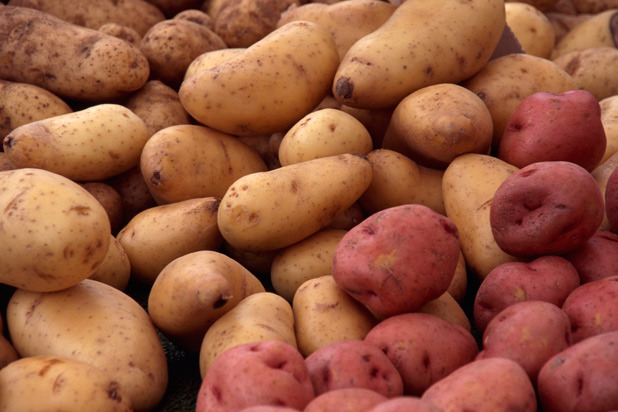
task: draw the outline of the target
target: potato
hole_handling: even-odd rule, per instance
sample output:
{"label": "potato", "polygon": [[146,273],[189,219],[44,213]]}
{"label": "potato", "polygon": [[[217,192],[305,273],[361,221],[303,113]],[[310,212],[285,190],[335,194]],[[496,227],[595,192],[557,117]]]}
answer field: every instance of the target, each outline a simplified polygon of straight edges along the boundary
{"label": "potato", "polygon": [[306,363],[316,395],[341,388],[364,388],[372,390],[388,398],[403,396],[403,383],[400,374],[385,354],[376,346],[361,340],[347,340],[335,342],[322,347],[305,358]]}
{"label": "potato", "polygon": [[240,264],[227,256],[216,251],[197,251],[182,256],[174,260],[164,267],[152,285],[148,297],[148,312],[155,326],[171,340],[178,345],[192,352],[198,353],[204,336],[207,330],[216,320],[229,311],[248,295],[259,292],[265,292],[265,288],[255,276]]}
{"label": "potato", "polygon": [[162,12],[155,6],[144,0],[98,0],[87,4],[78,0],[64,0],[63,2],[34,0],[9,0],[8,5],[36,9],[54,16],[70,23],[97,30],[104,24],[112,22],[124,25],[133,29],[142,35],[153,25],[165,18]]}
{"label": "potato", "polygon": [[282,12],[277,25],[281,26],[292,21],[301,20],[313,21],[327,28],[330,32],[337,45],[340,59],[342,59],[351,46],[362,37],[378,29],[394,12],[396,5],[388,2],[373,0],[362,0],[360,1],[340,1],[330,4],[323,2],[306,3],[296,7],[292,6]]}
{"label": "potato", "polygon": [[371,165],[365,157],[349,154],[344,154],[306,161],[265,172],[254,173],[241,177],[232,184],[223,197],[217,215],[218,226],[225,240],[237,248],[255,251],[281,249],[302,240],[328,225],[337,216],[355,203],[371,181]]}
{"label": "potato", "polygon": [[323,229],[304,239],[279,251],[273,259],[270,269],[270,277],[272,286],[277,293],[291,302],[297,289],[307,280],[329,275],[331,274],[332,260],[333,254],[337,244],[345,234],[347,230]]}
{"label": "potato", "polygon": [[294,326],[294,316],[291,305],[283,298],[271,292],[258,292],[247,296],[239,302],[229,311],[217,319],[206,332],[203,338],[199,354],[199,369],[203,379],[216,359],[228,349],[241,344],[276,340],[297,348]]}
{"label": "potato", "polygon": [[514,110],[524,98],[536,92],[542,91],[558,93],[576,89],[575,81],[567,72],[551,61],[547,59],[523,53],[513,53],[491,60],[477,73],[460,84],[478,95],[487,106],[491,114],[493,122],[493,128],[492,149],[497,149],[509,118]]}
{"label": "potato", "polygon": [[561,67],[574,78],[577,88],[589,91],[598,101],[614,96],[618,94],[618,74],[610,67],[615,67],[618,63],[618,50],[614,47],[591,47],[584,49],[571,51],[560,56],[554,59],[554,63]]}
{"label": "potato", "polygon": [[303,410],[303,412],[366,412],[372,408],[388,399],[382,395],[372,390],[363,388],[342,388],[329,391],[316,396],[313,400],[309,402]]}
{"label": "potato", "polygon": [[376,323],[377,319],[369,310],[351,297],[342,289],[338,286],[332,276],[328,275],[308,280],[301,284],[295,294],[292,302],[293,308],[296,339],[299,350],[304,356],[308,356],[323,347],[336,342],[347,340],[362,340]]}
{"label": "potato", "polygon": [[574,344],[563,351],[555,355],[545,363],[538,376],[538,394],[541,407],[547,412],[580,411],[609,411],[618,409],[618,383],[615,366],[618,362],[618,330],[594,336]]}
{"label": "potato", "polygon": [[438,83],[457,83],[475,74],[487,63],[500,39],[505,26],[504,2],[495,0],[479,0],[471,2],[452,4],[447,14],[431,0],[406,2],[397,7],[389,19],[377,29],[358,40],[351,46],[339,65],[332,84],[332,94],[343,104],[364,109],[385,109],[395,107],[404,97],[421,88]]}
{"label": "potato", "polygon": [[606,136],[607,144],[605,153],[600,163],[602,164],[618,151],[618,95],[614,95],[603,99],[599,102],[601,109],[601,120],[603,124]]}
{"label": "potato", "polygon": [[424,167],[406,156],[393,150],[385,149],[377,149],[368,153],[366,157],[370,162],[373,170],[371,183],[359,199],[360,205],[367,214],[371,214],[392,207],[408,204],[421,204],[440,214],[445,214],[444,204],[441,186],[443,171],[436,169]]}
{"label": "potato", "polygon": [[490,206],[490,223],[493,235],[500,248],[511,255],[528,258],[546,255],[558,255],[570,252],[583,244],[599,229],[604,217],[604,203],[602,193],[590,173],[577,164],[565,161],[543,161],[531,164],[519,170],[505,180],[496,191]]}
{"label": "potato", "polygon": [[76,181],[95,181],[107,179],[126,171],[138,164],[141,152],[149,136],[145,123],[142,119],[126,107],[116,104],[98,104],[82,110],[32,122],[16,128],[6,136],[3,142],[4,150],[13,164],[18,167],[33,167],[48,170]]}
{"label": "potato", "polygon": [[420,312],[430,314],[447,321],[458,325],[471,332],[471,323],[462,307],[448,291],[446,291],[437,298],[425,303],[422,307],[417,310]]}
{"label": "potato", "polygon": [[214,30],[214,19],[210,15],[203,11],[195,8],[191,8],[187,7],[173,16],[173,19],[187,20],[204,26],[210,29],[210,30]]}
{"label": "potato", "polygon": [[214,361],[203,380],[197,396],[196,412],[228,412],[239,411],[246,407],[260,405],[272,405],[287,406],[301,410],[315,397],[314,391],[304,359],[294,346],[275,340],[247,343],[226,350]]}
{"label": "potato", "polygon": [[56,292],[35,292],[18,289],[11,297],[7,310],[7,326],[16,349],[22,357],[41,355],[65,357],[88,363],[101,369],[110,376],[127,395],[136,411],[152,410],[162,399],[168,383],[167,360],[157,333],[146,311],[132,298],[117,289],[98,281],[86,279],[76,285]]}
{"label": "potato", "polygon": [[[147,59],[138,48],[123,40],[97,31],[72,24],[44,12],[24,7],[5,6],[0,9],[0,32],[6,40],[0,43],[0,55],[11,56],[11,60],[3,61],[0,65],[0,79],[32,84],[46,89],[60,97],[79,100],[100,102],[123,96],[140,88],[147,82],[150,70]],[[65,8],[65,3],[58,3],[61,7]]]}
{"label": "potato", "polygon": [[275,257],[281,250],[263,251],[248,251],[236,248],[228,243],[223,241],[220,251],[235,260],[254,274],[261,279],[264,284],[269,284],[271,267]]}
{"label": "potato", "polygon": [[452,281],[447,291],[457,302],[462,303],[466,295],[468,288],[468,280],[467,267],[463,253],[464,252],[460,252],[460,254],[454,276]]}
{"label": "potato", "polygon": [[421,412],[441,412],[442,410],[432,403],[415,396],[401,396],[384,401],[370,409],[366,412],[406,412],[410,411]]}
{"label": "potato", "polygon": [[231,58],[239,55],[247,49],[245,48],[232,48],[228,47],[223,49],[208,51],[194,58],[187,68],[184,77],[185,80],[195,74],[202,70],[210,69]]}
{"label": "potato", "polygon": [[87,363],[73,359],[55,356],[29,356],[12,363],[7,367],[0,370],[0,410],[16,412],[34,410],[78,410],[99,411],[103,412],[112,411],[133,411],[129,396],[110,375],[99,368]]}
{"label": "potato", "polygon": [[190,199],[172,204],[153,207],[145,210],[134,216],[116,236],[128,256],[131,264],[131,273],[133,277],[147,284],[152,284],[165,266],[175,259],[183,255],[200,250],[216,250],[221,246],[222,238],[216,223],[216,216],[220,201],[213,197]]}
{"label": "potato", "polygon": [[432,402],[445,412],[449,412],[469,410],[482,411],[523,411],[532,412],[537,410],[537,402],[534,388],[524,369],[517,363],[511,359],[498,357],[476,360],[464,365],[431,386],[422,394],[421,399]]}
{"label": "potato", "polygon": [[134,93],[125,101],[124,105],[135,113],[145,122],[149,136],[164,128],[175,125],[190,124],[191,122],[188,114],[182,105],[176,91],[159,80],[150,80],[140,89]]}
{"label": "potato", "polygon": [[497,266],[485,277],[479,286],[474,299],[473,308],[473,318],[476,328],[482,332],[493,318],[509,306],[519,302],[531,300],[548,302],[556,306],[561,307],[567,297],[580,283],[578,273],[574,266],[565,258],[558,256],[542,256],[529,262],[506,262]]}
{"label": "potato", "polygon": [[336,45],[326,29],[314,23],[303,21],[289,23],[277,29],[249,47],[242,53],[210,69],[201,71],[183,81],[178,93],[186,110],[198,121],[209,127],[234,135],[266,135],[286,130],[308,113],[328,94],[331,82],[339,61]]}
{"label": "potato", "polygon": [[139,48],[142,38],[142,36],[135,30],[130,27],[117,23],[109,22],[111,23],[106,23],[99,27],[98,31],[121,39],[126,41]]}
{"label": "potato", "polygon": [[0,123],[0,137],[2,139],[14,129],[22,125],[43,119],[69,113],[73,111],[69,105],[60,98],[47,90],[31,84],[6,81],[0,79],[0,101],[4,102],[0,109],[0,116],[3,120]]}
{"label": "potato", "polygon": [[384,136],[391,119],[393,110],[393,109],[376,110],[356,108],[340,104],[339,109],[352,115],[364,124],[368,131],[370,132],[375,148],[381,148]]}
{"label": "potato", "polygon": [[[594,15],[590,14],[573,14],[576,12],[572,10],[557,10],[548,11],[544,13],[549,20],[555,32],[555,42],[554,46],[572,29],[580,23],[588,19]],[[571,0],[562,0],[560,4],[569,4],[574,8]]]}
{"label": "potato", "polygon": [[[598,185],[605,199],[607,196],[607,190],[609,179],[614,171],[618,166],[618,153],[615,153],[602,163],[594,170],[591,173],[591,174]],[[601,225],[599,229],[605,229],[609,230],[611,226],[606,212]],[[611,189],[610,191],[610,197],[611,195]],[[611,200],[610,203],[611,206]]]}
{"label": "potato", "polygon": [[586,283],[608,277],[618,275],[618,234],[607,230],[599,230],[587,241],[582,245],[570,253],[563,255],[576,269],[580,277],[581,283]]}
{"label": "potato", "polygon": [[131,273],[130,261],[124,249],[116,237],[110,234],[110,242],[108,250],[102,262],[97,268],[89,277],[90,279],[102,282],[114,287],[124,292],[129,282]]}
{"label": "potato", "polygon": [[121,196],[123,215],[123,225],[129,222],[138,213],[156,205],[156,204],[141,173],[139,165],[109,179],[105,181],[114,188]]}
{"label": "potato", "polygon": [[562,38],[555,46],[550,58],[554,60],[565,54],[576,50],[580,50],[593,47],[616,47],[618,40],[614,27],[618,18],[618,10],[614,9],[610,9],[593,15],[573,28],[566,34]]}
{"label": "potato", "polygon": [[487,107],[479,97],[469,90],[458,85],[449,83],[442,83],[421,88],[404,97],[395,108],[381,147],[397,151],[426,167],[444,169],[453,159],[462,154],[471,153],[489,154],[493,135],[493,125],[491,115]]}
{"label": "potato", "polygon": [[399,372],[403,381],[405,394],[419,396],[434,383],[446,378],[449,374],[473,360],[477,354],[479,349],[475,340],[471,333],[460,326],[446,321],[429,314],[415,312],[397,315],[384,319],[370,330],[364,339],[368,343],[378,346],[387,356]]}
{"label": "potato", "polygon": [[112,234],[116,235],[122,227],[123,223],[123,219],[122,200],[120,194],[110,185],[104,182],[88,182],[81,184],[84,188],[98,200],[105,209],[110,223]]}
{"label": "potato", "polygon": [[10,160],[7,153],[0,151],[0,171],[4,171],[13,170],[17,168],[10,162]]}
{"label": "potato", "polygon": [[232,184],[240,178],[248,174],[267,171],[267,166],[257,152],[233,136],[204,126],[187,124],[167,127],[156,132],[144,146],[141,153],[140,168],[150,192],[158,204],[168,204],[195,198],[212,196],[221,199]]}
{"label": "potato", "polygon": [[525,2],[505,1],[506,22],[513,32],[527,54],[543,58],[549,58],[555,45],[555,31],[550,21],[542,11],[532,5]]}
{"label": "potato", "polygon": [[344,230],[348,230],[352,228],[362,221],[366,216],[359,202],[355,202],[355,203],[334,218],[325,228],[327,229]]}
{"label": "potato", "polygon": [[109,247],[111,228],[105,209],[91,194],[78,184],[62,176],[40,169],[24,168],[0,172],[0,209],[3,213],[0,235],[0,282],[14,287],[37,291],[54,291],[70,287],[89,277],[103,261]]}
{"label": "potato", "polygon": [[337,109],[326,108],[309,113],[288,130],[281,141],[278,152],[278,157],[281,165],[284,166],[318,158],[347,153],[365,155],[373,149],[373,142],[370,134],[361,122],[351,115]]}

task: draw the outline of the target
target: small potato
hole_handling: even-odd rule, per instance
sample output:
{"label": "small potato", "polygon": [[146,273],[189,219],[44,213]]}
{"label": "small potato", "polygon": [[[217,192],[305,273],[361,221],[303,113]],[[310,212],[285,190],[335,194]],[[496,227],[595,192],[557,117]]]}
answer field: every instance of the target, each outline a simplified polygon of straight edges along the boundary
{"label": "small potato", "polygon": [[216,251],[197,251],[182,256],[174,260],[164,267],[152,285],[148,297],[148,312],[157,328],[176,344],[198,354],[204,336],[208,328],[219,318],[236,306],[242,299],[254,293],[265,292],[264,287],[254,275],[236,261]]}
{"label": "small potato", "polygon": [[120,194],[110,185],[104,182],[86,182],[81,185],[98,200],[105,209],[109,219],[112,232],[115,236],[122,227],[123,221],[122,200]]}
{"label": "small potato", "polygon": [[567,254],[562,256],[570,261],[577,271],[582,284],[612,276],[618,276],[618,234],[607,230],[600,230],[591,237],[591,238],[578,248]]}
{"label": "small potato", "polygon": [[580,50],[593,47],[611,47],[615,48],[618,43],[618,34],[614,28],[618,19],[618,11],[616,8],[594,14],[574,27],[567,33],[562,38],[555,46],[550,58],[554,60],[563,55],[576,50]]}
{"label": "small potato", "polygon": [[7,367],[0,370],[0,410],[16,412],[38,410],[49,410],[53,408],[60,410],[82,410],[106,412],[111,411],[120,411],[133,412],[130,398],[110,374],[88,363],[68,358],[53,356],[28,356],[12,363]]}
{"label": "small potato", "polygon": [[116,104],[98,104],[82,110],[53,117],[26,124],[15,129],[5,137],[3,144],[4,150],[13,164],[18,167],[33,167],[48,170],[76,181],[97,181],[110,178],[138,165],[141,152],[149,136],[146,125],[142,119],[126,107]]}
{"label": "small potato", "polygon": [[157,205],[151,194],[140,170],[139,165],[109,179],[105,181],[114,188],[121,196],[123,215],[123,226],[131,220],[137,214],[149,208]]}
{"label": "small potato", "polygon": [[124,291],[129,283],[131,272],[130,261],[124,249],[116,237],[110,235],[111,237],[109,248],[103,260],[92,275],[89,276],[90,279],[102,282],[114,287],[119,290]]}
{"label": "small potato", "polygon": [[127,254],[131,263],[131,273],[133,277],[147,284],[152,284],[165,266],[175,259],[185,254],[201,250],[218,250],[222,242],[222,238],[216,223],[216,217],[219,204],[219,200],[213,197],[191,199],[167,205],[156,206],[145,210],[134,216],[117,235],[118,240]]}
{"label": "small potato", "polygon": [[347,153],[365,155],[373,149],[373,142],[369,133],[362,123],[351,115],[337,109],[325,108],[310,113],[300,120],[286,132],[280,144],[278,152],[278,157],[282,166],[293,164],[322,157],[330,156]]}
{"label": "small potato", "polygon": [[337,285],[332,276],[328,275],[308,280],[301,285],[296,292],[292,303],[293,307],[296,338],[299,350],[303,355],[308,356],[323,347],[332,343],[345,340],[362,340],[376,323],[376,317],[365,307],[351,297]]}
{"label": "small potato", "polygon": [[367,412],[373,407],[387,400],[388,398],[372,390],[364,388],[342,388],[329,391],[316,396],[313,400],[309,402],[303,410],[303,412]]}
{"label": "small potato", "polygon": [[505,3],[506,21],[527,54],[543,58],[549,58],[555,45],[555,31],[550,21],[542,11],[527,2],[507,1]]}
{"label": "small potato", "polygon": [[596,99],[600,101],[618,94],[618,75],[617,71],[611,68],[618,66],[618,49],[615,47],[591,47],[584,49],[571,51],[560,56],[552,61],[559,66],[572,76],[575,81],[577,88],[585,90],[593,94]]}
{"label": "small potato", "polygon": [[195,8],[186,8],[174,15],[174,19],[188,20],[195,23],[200,24],[210,29],[210,30],[214,30],[214,19],[210,15],[203,11]]}

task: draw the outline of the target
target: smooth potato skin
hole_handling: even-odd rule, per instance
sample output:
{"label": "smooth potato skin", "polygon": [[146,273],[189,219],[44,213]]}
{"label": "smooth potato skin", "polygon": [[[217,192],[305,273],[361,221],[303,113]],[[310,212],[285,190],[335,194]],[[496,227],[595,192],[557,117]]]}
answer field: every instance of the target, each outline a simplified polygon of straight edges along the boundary
{"label": "smooth potato skin", "polygon": [[609,277],[618,275],[618,234],[608,230],[600,230],[581,246],[572,252],[563,255],[576,269],[580,277],[581,283],[585,283]]}

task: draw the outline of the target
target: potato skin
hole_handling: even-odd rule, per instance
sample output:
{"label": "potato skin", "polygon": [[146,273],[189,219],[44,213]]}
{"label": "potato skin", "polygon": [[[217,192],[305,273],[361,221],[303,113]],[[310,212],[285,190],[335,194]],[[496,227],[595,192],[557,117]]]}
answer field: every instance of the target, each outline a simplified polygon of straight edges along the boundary
{"label": "potato skin", "polygon": [[0,37],[8,40],[0,43],[0,55],[12,57],[0,64],[0,77],[6,80],[33,84],[46,89],[61,97],[84,101],[104,102],[123,96],[138,89],[146,83],[150,72],[147,59],[138,48],[123,40],[97,31],[68,23],[44,12],[24,7],[5,6],[0,9]]}
{"label": "potato skin", "polygon": [[593,94],[596,99],[600,101],[606,98],[614,96],[618,94],[618,73],[610,68],[618,66],[618,49],[615,47],[606,47],[591,47],[584,49],[571,51],[560,56],[553,60],[555,64],[561,67],[574,78],[577,88],[586,90]]}
{"label": "potato skin", "polygon": [[509,26],[521,44],[526,53],[543,58],[549,58],[555,45],[555,32],[551,23],[544,13],[532,4],[529,2],[509,1],[505,2],[506,21]]}
{"label": "potato skin", "polygon": [[608,230],[600,230],[581,246],[572,252],[562,255],[574,266],[578,273],[582,284],[612,276],[618,275],[618,234]]}
{"label": "potato skin", "polygon": [[368,411],[373,407],[378,405],[388,399],[384,396],[372,390],[364,388],[343,388],[332,390],[318,395],[311,401],[307,405],[302,412],[364,412]]}

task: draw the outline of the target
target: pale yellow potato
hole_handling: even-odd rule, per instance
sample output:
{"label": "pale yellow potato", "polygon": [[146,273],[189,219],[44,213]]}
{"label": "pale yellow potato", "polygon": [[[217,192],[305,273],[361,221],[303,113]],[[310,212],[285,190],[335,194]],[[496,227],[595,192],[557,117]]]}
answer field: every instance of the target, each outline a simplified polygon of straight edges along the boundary
{"label": "pale yellow potato", "polygon": [[199,354],[199,367],[201,376],[204,377],[214,359],[227,349],[240,344],[273,340],[281,341],[297,347],[295,332],[294,317],[291,304],[281,296],[271,292],[259,292],[250,295],[241,300],[234,308],[216,320],[208,330],[203,339]]}
{"label": "pale yellow potato", "polygon": [[108,250],[103,260],[92,275],[89,276],[90,279],[105,283],[119,290],[124,291],[129,283],[131,272],[131,267],[129,258],[121,244],[115,236],[110,235],[110,242]]}
{"label": "pale yellow potato", "polygon": [[526,53],[543,58],[549,58],[555,45],[555,33],[552,24],[542,11],[528,3],[515,1],[514,2],[505,2],[506,21],[520,43]]}
{"label": "pale yellow potato", "polygon": [[599,102],[601,109],[601,118],[606,136],[607,145],[606,146],[606,150],[604,155],[600,162],[603,163],[615,154],[618,150],[618,95],[614,95],[603,99]]}
{"label": "pale yellow potato", "polygon": [[133,408],[129,397],[109,373],[86,362],[59,356],[30,356],[19,359],[4,368],[0,369],[0,410],[16,412],[52,410],[85,410],[93,412],[125,411],[132,412]]}
{"label": "pale yellow potato", "polygon": [[158,204],[167,204],[199,197],[214,197],[221,199],[230,186],[238,179],[248,174],[268,171],[267,166],[257,152],[234,136],[200,125],[175,125],[163,129],[155,133],[144,146],[141,154],[140,169],[151,194]]}
{"label": "pale yellow potato", "polygon": [[[597,183],[604,197],[605,195],[608,180],[611,174],[618,166],[618,152],[616,152],[596,167],[591,173],[593,177]],[[600,226],[599,230],[609,230],[610,226],[606,213]]]}
{"label": "pale yellow potato", "polygon": [[456,157],[465,153],[474,153],[489,154],[493,135],[493,125],[491,115],[487,107],[479,97],[468,89],[452,83],[441,83],[418,89],[402,99],[394,110],[383,140],[382,148],[397,151],[426,167],[443,169]]}
{"label": "pale yellow potato", "polygon": [[14,287],[37,291],[53,291],[70,287],[89,277],[103,261],[109,247],[111,228],[105,209],[88,191],[78,184],[62,176],[40,169],[23,168],[0,172],[0,208],[3,212],[0,234],[0,282]]}
{"label": "pale yellow potato", "polygon": [[362,37],[378,29],[394,12],[396,5],[388,2],[376,0],[357,0],[355,1],[340,1],[331,3],[319,2],[306,3],[296,7],[292,6],[282,13],[278,22],[278,26],[294,21],[303,20],[315,22],[327,28],[330,32],[337,46],[340,59],[342,59],[351,46]]}
{"label": "pale yellow potato", "polygon": [[445,171],[442,181],[442,188],[446,214],[458,228],[461,249],[468,267],[479,279],[483,279],[499,264],[518,259],[505,253],[496,243],[491,230],[489,215],[492,200],[495,192],[505,179],[519,169],[495,157],[479,154],[465,154],[455,159]]}
{"label": "pale yellow potato", "polygon": [[354,299],[346,292],[338,286],[331,274],[307,280],[297,290],[293,299],[293,306],[297,344],[299,350],[303,355],[308,356],[320,348],[335,342],[346,340],[362,340],[377,322],[377,318],[363,305]]}
{"label": "pale yellow potato", "polygon": [[145,122],[131,110],[119,104],[98,104],[82,110],[32,122],[16,128],[6,136],[3,143],[4,149],[12,163],[17,167],[30,167],[44,169],[64,176],[75,181],[97,181],[109,178],[126,171],[139,164],[140,154],[149,136]]}
{"label": "pale yellow potato", "polygon": [[572,51],[584,49],[592,47],[616,47],[618,40],[618,34],[613,28],[618,22],[618,9],[611,9],[592,16],[574,27],[557,42],[551,55],[552,60]]}
{"label": "pale yellow potato", "polygon": [[572,77],[556,64],[547,59],[523,53],[514,53],[497,58],[487,63],[478,73],[460,84],[469,89],[480,97],[487,106],[491,114],[493,122],[493,128],[492,149],[497,149],[507,123],[512,113],[522,100],[534,93],[542,91],[557,93],[576,89],[575,81]]}
{"label": "pale yellow potato", "polygon": [[331,274],[332,261],[335,248],[347,231],[334,229],[324,229],[278,252],[272,263],[270,273],[272,285],[276,292],[281,296],[292,302],[297,289],[307,280]]}
{"label": "pale yellow potato", "polygon": [[[5,38],[0,44],[0,55],[11,56],[10,63],[4,62],[0,66],[0,78],[11,81],[33,84],[46,89],[60,97],[82,101],[101,102],[125,96],[141,87],[147,82],[150,71],[148,61],[139,48],[119,38],[91,29],[69,23],[45,12],[27,7],[4,6],[0,10],[0,32],[13,34]],[[65,2],[48,1],[65,9]],[[90,3],[78,1],[86,7],[90,7]]]}
{"label": "pale yellow potato", "polygon": [[442,170],[424,167],[400,153],[389,149],[377,149],[366,155],[372,166],[372,180],[368,188],[360,197],[359,202],[365,212],[369,214],[395,206],[407,204],[420,204],[428,207],[438,213],[445,214],[441,183],[444,171]]}
{"label": "pale yellow potato", "polygon": [[204,250],[186,254],[170,262],[159,274],[152,286],[148,298],[148,312],[155,326],[170,340],[191,352],[198,353],[204,336],[209,327],[219,318],[231,310],[244,298],[254,293],[266,291],[260,280],[235,260],[219,252]]}
{"label": "pale yellow potato", "polygon": [[217,222],[223,238],[229,243],[237,248],[256,251],[280,249],[300,241],[328,225],[341,213],[354,204],[370,184],[372,176],[371,164],[365,157],[349,154],[345,154],[310,160],[265,172],[253,173],[242,177],[232,184],[221,200],[217,216]]}
{"label": "pale yellow potato", "polygon": [[559,66],[572,76],[578,89],[586,90],[593,94],[598,101],[602,100],[606,98],[618,95],[618,49],[614,47],[591,47],[584,49],[571,51],[560,56],[552,61]]}
{"label": "pale yellow potato", "polygon": [[459,325],[468,331],[471,331],[471,324],[464,310],[458,301],[448,292],[445,292],[437,298],[424,304],[419,310],[419,312],[430,314],[452,323]]}
{"label": "pale yellow potato", "polygon": [[179,96],[187,111],[198,121],[207,126],[233,135],[265,135],[286,130],[308,113],[328,94],[339,60],[336,46],[328,31],[315,23],[304,21],[296,21],[282,26],[249,47],[242,53],[210,69],[203,70],[184,80],[179,90]]}
{"label": "pale yellow potato", "polygon": [[450,285],[449,284],[447,291],[457,302],[462,303],[465,297],[468,287],[467,268],[463,252],[460,252],[460,254],[454,275]]}
{"label": "pale yellow potato", "polygon": [[325,108],[309,113],[288,130],[281,141],[278,151],[278,157],[281,165],[284,166],[318,158],[347,153],[365,155],[374,148],[371,136],[362,123],[353,116],[340,110],[331,108]]}
{"label": "pale yellow potato", "polygon": [[185,80],[195,74],[202,70],[210,69],[225,61],[237,56],[246,50],[246,48],[230,48],[228,47],[223,49],[207,51],[194,58],[187,68],[184,75]]}
{"label": "pale yellow potato", "polygon": [[216,250],[221,246],[222,238],[217,223],[217,212],[219,205],[219,200],[213,197],[191,199],[166,205],[162,205],[149,208],[135,215],[116,236],[118,240],[127,254],[131,264],[131,273],[135,278],[148,284],[152,284],[165,266],[175,259],[185,254],[201,250]]}
{"label": "pale yellow potato", "polygon": [[150,411],[161,401],[167,387],[168,379],[167,360],[159,337],[146,311],[131,297],[113,287],[97,281],[86,279],[76,285],[56,292],[33,292],[18,288],[11,297],[7,309],[7,327],[16,350],[22,357],[44,355],[65,357],[88,363],[102,370],[112,378],[127,395],[136,411]]}
{"label": "pale yellow potato", "polygon": [[2,139],[14,129],[25,124],[39,120],[72,112],[71,107],[62,99],[45,89],[31,84],[6,81],[0,79],[0,102],[2,102],[0,109],[0,139]]}
{"label": "pale yellow potato", "polygon": [[434,0],[405,1],[396,9],[388,20],[376,30],[366,35],[354,43],[341,61],[332,83],[332,94],[343,104],[364,109],[386,109],[395,107],[405,96],[420,88],[439,83],[457,83],[475,74],[487,63],[500,39],[505,27],[504,0],[475,0],[449,3],[449,8],[437,7]]}

